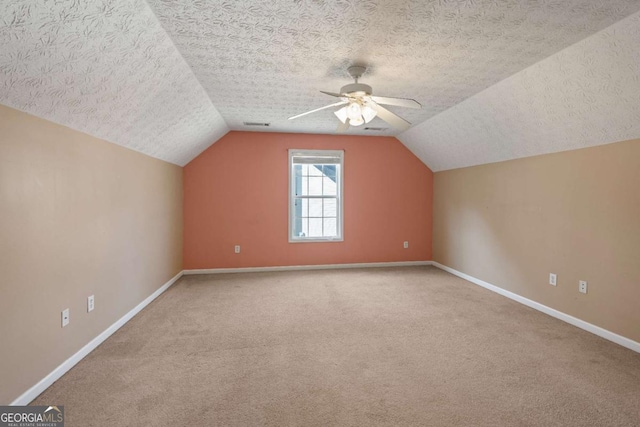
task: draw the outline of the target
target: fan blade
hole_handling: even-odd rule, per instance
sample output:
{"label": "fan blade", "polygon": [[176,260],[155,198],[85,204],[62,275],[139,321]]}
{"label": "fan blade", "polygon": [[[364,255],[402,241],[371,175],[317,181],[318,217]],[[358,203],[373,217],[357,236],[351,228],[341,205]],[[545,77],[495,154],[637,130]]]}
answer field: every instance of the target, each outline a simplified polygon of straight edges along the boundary
{"label": "fan blade", "polygon": [[336,131],[336,133],[341,133],[345,132],[349,129],[350,125],[349,124],[350,120],[347,118],[345,122],[346,123],[340,123],[337,128]]}
{"label": "fan blade", "polygon": [[348,102],[346,101],[341,101],[336,103],[325,106],[300,114],[290,117],[287,119],[291,120],[310,114],[321,110],[337,106],[346,104]]}
{"label": "fan blade", "polygon": [[371,96],[372,100],[380,104],[397,106],[409,108],[419,109],[422,107],[420,103],[412,99],[399,98],[387,97]]}
{"label": "fan blade", "polygon": [[402,131],[407,130],[412,124],[398,116],[375,102],[370,102],[369,105],[377,112],[377,116],[394,127]]}
{"label": "fan blade", "polygon": [[330,96],[337,97],[343,97],[343,95],[338,93],[329,92],[325,91],[320,91],[321,93],[326,94]]}

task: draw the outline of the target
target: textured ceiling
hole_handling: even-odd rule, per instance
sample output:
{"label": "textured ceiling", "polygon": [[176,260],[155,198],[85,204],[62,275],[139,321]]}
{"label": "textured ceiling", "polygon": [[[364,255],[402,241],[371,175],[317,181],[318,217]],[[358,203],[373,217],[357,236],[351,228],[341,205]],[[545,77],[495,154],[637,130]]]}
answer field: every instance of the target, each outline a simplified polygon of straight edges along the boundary
{"label": "textured ceiling", "polygon": [[0,0],[0,103],[24,111],[170,162],[184,165],[228,131],[227,125],[144,0]]}
{"label": "textured ceiling", "polygon": [[[640,10],[639,0],[438,0],[402,1],[372,0],[273,0],[263,1],[161,0],[0,0],[0,103],[34,114],[182,166],[230,129],[247,129],[242,122],[271,122],[270,131],[334,133],[337,122],[330,109],[289,122],[286,117],[334,102],[318,90],[336,91],[350,81],[345,68],[357,62],[370,66],[362,81],[373,86],[376,95],[414,98],[424,105],[423,110],[388,108],[417,125],[399,138],[434,170],[476,164],[472,160],[495,161],[560,148],[547,142],[532,150],[533,137],[557,136],[552,131],[513,138],[511,134],[534,104],[543,115],[546,99],[555,104],[546,114],[585,121],[605,107],[585,107],[592,97],[580,98],[585,82],[611,82],[598,96],[611,88],[622,89],[617,79],[630,77],[629,70],[607,70],[608,61],[636,70],[620,56],[632,54],[626,46],[609,46],[610,51],[598,50],[599,57],[584,55],[548,57]],[[613,33],[607,40],[622,43],[638,40]],[[556,120],[556,132],[579,127],[578,120],[564,126]],[[560,73],[564,79],[548,81],[544,73]],[[580,84],[563,84],[577,72]],[[369,126],[389,127],[377,117]],[[596,76],[590,71],[591,64],[602,64]],[[349,133],[367,133],[362,127],[350,129]],[[394,129],[373,134],[397,135]],[[570,113],[577,102],[579,114]],[[600,133],[600,140],[614,137]]]}
{"label": "textured ceiling", "polygon": [[[639,0],[463,0],[399,1],[377,0],[303,1],[282,0],[237,1],[148,0],[151,6],[232,130],[241,129],[244,121],[270,122],[273,131],[333,133],[338,124],[330,109],[292,121],[285,120],[289,116],[335,102],[334,98],[321,94],[319,90],[338,92],[341,86],[351,82],[345,68],[354,62],[371,63],[372,69],[360,80],[372,86],[376,95],[414,98],[425,107],[421,110],[390,108],[414,124],[424,121],[505,78],[623,18],[640,9]],[[378,118],[371,126],[388,126]],[[352,128],[350,133],[363,133],[363,127]],[[386,134],[396,135],[397,131],[391,129]]]}
{"label": "textured ceiling", "polygon": [[516,74],[481,92],[446,111],[404,132],[398,138],[434,171],[451,169],[640,138],[640,12]]}

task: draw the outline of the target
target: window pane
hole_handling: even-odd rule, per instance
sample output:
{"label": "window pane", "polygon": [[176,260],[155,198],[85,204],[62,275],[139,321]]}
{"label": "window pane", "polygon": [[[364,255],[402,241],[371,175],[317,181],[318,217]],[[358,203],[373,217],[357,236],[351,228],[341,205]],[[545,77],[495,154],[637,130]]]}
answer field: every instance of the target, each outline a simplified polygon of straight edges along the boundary
{"label": "window pane", "polygon": [[323,195],[337,196],[337,186],[336,182],[335,182],[330,179],[326,177],[324,177],[323,184]]}
{"label": "window pane", "polygon": [[309,208],[308,211],[308,216],[311,217],[321,217],[322,215],[322,204],[323,200],[321,199],[309,199],[307,200]]}
{"label": "window pane", "polygon": [[324,199],[323,202],[323,216],[328,217],[336,217],[337,215],[336,209],[337,207],[337,199]]}
{"label": "window pane", "polygon": [[293,179],[294,179],[293,183],[294,189],[293,187],[294,193],[294,194],[299,195],[303,193],[301,193],[302,187],[302,179],[304,179],[300,176],[296,175]]}
{"label": "window pane", "polygon": [[295,189],[300,191],[295,194],[304,196],[305,195],[309,195],[309,177],[305,176],[302,176],[300,182],[300,187]]}
{"label": "window pane", "polygon": [[315,176],[307,178],[309,182],[308,189],[308,195],[322,195],[323,177],[319,176],[315,177]]}
{"label": "window pane", "polygon": [[322,171],[324,175],[334,181],[335,181],[336,173],[336,165],[323,165],[322,167]]}
{"label": "window pane", "polygon": [[302,219],[298,217],[297,217],[292,221],[294,221],[293,226],[293,236],[300,236],[300,235],[302,231]]}
{"label": "window pane", "polygon": [[323,223],[321,218],[309,218],[308,221],[309,227],[309,231],[308,236],[311,237],[322,237],[323,235],[322,229]]}
{"label": "window pane", "polygon": [[324,236],[326,237],[330,237],[337,236],[337,222],[336,218],[324,218]]}
{"label": "window pane", "polygon": [[312,176],[322,176],[322,165],[309,165],[309,175]]}
{"label": "window pane", "polygon": [[299,236],[302,231],[302,223],[301,221],[303,200],[297,199],[294,201],[293,224],[293,236]]}
{"label": "window pane", "polygon": [[342,214],[340,204],[337,200],[341,197],[339,185],[342,179],[342,161],[343,155],[341,151],[320,150],[316,151],[304,150],[294,152],[290,151],[290,173],[292,197],[290,201],[291,237],[305,239],[317,239],[337,237]]}

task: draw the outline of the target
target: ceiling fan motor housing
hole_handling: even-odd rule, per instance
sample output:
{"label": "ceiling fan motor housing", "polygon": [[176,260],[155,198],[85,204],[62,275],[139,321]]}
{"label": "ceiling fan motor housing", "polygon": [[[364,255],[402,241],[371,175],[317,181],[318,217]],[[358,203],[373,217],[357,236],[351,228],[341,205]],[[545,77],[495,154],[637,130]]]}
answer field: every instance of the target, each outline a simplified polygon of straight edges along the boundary
{"label": "ceiling fan motor housing", "polygon": [[365,84],[357,83],[353,83],[344,86],[341,88],[340,93],[352,96],[369,96],[372,94],[372,90],[371,86]]}

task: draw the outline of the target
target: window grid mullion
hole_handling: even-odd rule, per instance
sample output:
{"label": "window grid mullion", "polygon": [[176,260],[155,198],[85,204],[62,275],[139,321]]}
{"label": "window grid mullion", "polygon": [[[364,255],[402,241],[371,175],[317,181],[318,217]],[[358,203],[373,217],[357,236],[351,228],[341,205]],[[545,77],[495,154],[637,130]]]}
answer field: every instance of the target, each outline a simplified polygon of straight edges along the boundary
{"label": "window grid mullion", "polygon": [[[306,179],[306,183],[300,189],[300,194],[296,191],[292,191],[293,204],[301,204],[300,217],[296,216],[299,211],[295,210],[292,213],[292,220],[306,221],[306,227],[300,227],[300,231],[304,238],[325,238],[328,231],[325,226],[325,219],[331,219],[335,221],[336,232],[338,237],[342,236],[341,228],[342,220],[341,199],[342,179],[342,155],[340,155],[340,162],[335,165],[335,178],[331,178],[329,175],[334,176],[330,171],[326,171],[323,165],[316,167],[316,164],[301,164],[306,170],[301,170],[300,179]],[[331,179],[337,186],[335,195],[329,195],[325,194],[325,189],[326,179]],[[335,211],[332,216],[325,216],[326,204],[326,200],[331,200],[335,205]],[[311,230],[311,222],[314,222],[314,236],[310,236]],[[318,195],[317,189],[318,185],[316,178],[320,179],[320,190]],[[292,163],[292,173],[295,174],[295,168],[298,164]],[[314,212],[319,209],[319,213],[311,213],[311,207],[312,203],[314,206]],[[314,187],[316,194],[311,195],[311,187]],[[307,206],[307,212],[305,214],[302,204]],[[316,169],[321,173],[316,177]],[[316,219],[320,220],[320,228],[317,223]],[[318,202],[310,203],[314,200]],[[314,181],[310,182],[313,177]]]}

